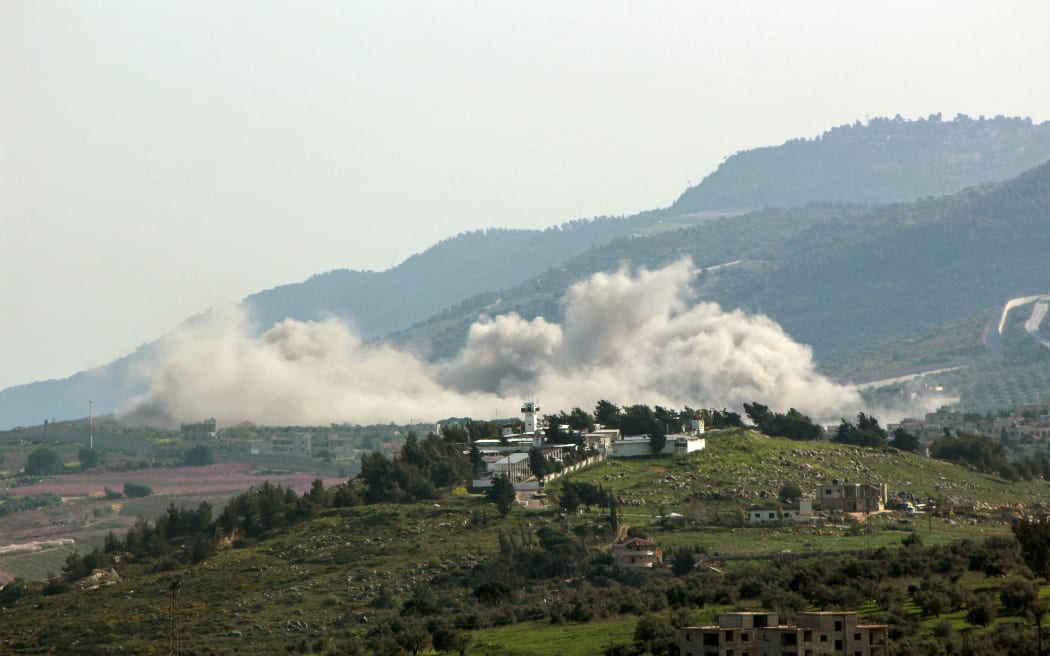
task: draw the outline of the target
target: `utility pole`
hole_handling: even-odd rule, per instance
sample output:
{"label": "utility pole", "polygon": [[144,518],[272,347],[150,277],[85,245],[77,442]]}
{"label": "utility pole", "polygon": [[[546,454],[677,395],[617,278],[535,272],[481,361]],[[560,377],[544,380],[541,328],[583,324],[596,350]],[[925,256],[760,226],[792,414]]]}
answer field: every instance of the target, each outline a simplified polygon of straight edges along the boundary
{"label": "utility pole", "polygon": [[170,629],[170,654],[173,656],[180,656],[181,652],[181,646],[179,641],[178,628],[177,593],[182,581],[178,578],[169,585],[169,593],[168,597],[169,603]]}

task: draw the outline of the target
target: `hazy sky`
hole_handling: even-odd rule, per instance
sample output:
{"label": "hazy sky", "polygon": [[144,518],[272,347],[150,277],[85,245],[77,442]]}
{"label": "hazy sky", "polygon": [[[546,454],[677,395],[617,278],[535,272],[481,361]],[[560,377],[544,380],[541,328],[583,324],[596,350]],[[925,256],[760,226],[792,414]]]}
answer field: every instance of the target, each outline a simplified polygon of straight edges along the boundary
{"label": "hazy sky", "polygon": [[781,142],[869,116],[1027,115],[1040,122],[1049,119],[1050,2],[594,2],[245,2],[60,2],[0,1],[0,388],[101,365],[168,331],[191,314],[260,290],[336,268],[385,269],[448,235],[488,226],[539,227],[602,214],[620,215],[665,206],[735,151]]}

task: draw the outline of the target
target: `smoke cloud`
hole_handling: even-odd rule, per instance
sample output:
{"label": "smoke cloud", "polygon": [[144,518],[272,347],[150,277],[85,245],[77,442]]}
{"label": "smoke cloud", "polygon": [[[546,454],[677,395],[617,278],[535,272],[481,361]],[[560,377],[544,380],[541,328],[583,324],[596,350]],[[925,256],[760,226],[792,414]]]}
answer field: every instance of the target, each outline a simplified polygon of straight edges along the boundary
{"label": "smoke cloud", "polygon": [[150,391],[119,413],[126,422],[166,425],[213,416],[224,426],[247,419],[257,423],[314,425],[335,422],[370,423],[430,421],[449,416],[491,417],[497,410],[509,416],[525,397],[537,398],[550,411],[592,406],[600,398],[620,404],[740,408],[744,402],[759,401],[781,411],[793,406],[819,419],[853,415],[861,403],[857,393],[816,374],[810,349],[793,341],[776,323],[765,317],[725,311],[713,303],[691,303],[689,282],[696,269],[686,260],[660,270],[598,274],[573,286],[567,294],[564,325],[537,318],[529,322],[514,313],[484,319],[471,326],[466,347],[452,360],[432,364],[384,344],[365,344],[338,321],[311,322],[283,321],[261,336],[253,336],[241,308],[229,307],[167,337],[150,373]]}

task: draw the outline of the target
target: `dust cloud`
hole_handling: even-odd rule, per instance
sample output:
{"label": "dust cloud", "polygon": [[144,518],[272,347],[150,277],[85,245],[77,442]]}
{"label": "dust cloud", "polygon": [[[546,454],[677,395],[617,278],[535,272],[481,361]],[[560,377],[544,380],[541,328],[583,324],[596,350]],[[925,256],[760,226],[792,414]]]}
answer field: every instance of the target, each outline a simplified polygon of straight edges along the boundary
{"label": "dust cloud", "polygon": [[662,269],[600,273],[576,284],[567,292],[564,324],[510,314],[482,319],[471,327],[465,348],[453,359],[433,364],[385,344],[365,343],[338,321],[308,322],[286,320],[257,337],[239,306],[217,311],[167,337],[147,372],[150,390],[118,413],[124,422],[166,426],[212,416],[223,426],[246,420],[271,425],[317,425],[335,422],[368,423],[430,421],[449,416],[492,417],[496,411],[508,417],[526,397],[539,399],[546,411],[592,406],[601,398],[620,404],[740,408],[744,402],[759,401],[781,411],[793,406],[817,419],[854,415],[861,403],[857,393],[816,373],[810,349],[793,341],[776,323],[765,317],[724,310],[714,303],[692,302],[689,283],[696,271],[691,262],[682,261]]}

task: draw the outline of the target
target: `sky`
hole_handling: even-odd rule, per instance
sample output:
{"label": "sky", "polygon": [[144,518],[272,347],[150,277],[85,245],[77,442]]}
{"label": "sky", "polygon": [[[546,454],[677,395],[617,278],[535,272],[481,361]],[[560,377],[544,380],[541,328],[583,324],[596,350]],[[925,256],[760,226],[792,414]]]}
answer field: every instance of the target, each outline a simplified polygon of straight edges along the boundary
{"label": "sky", "polygon": [[0,12],[0,389],[97,367],[167,333],[185,318],[267,288],[341,268],[383,270],[453,234],[493,226],[540,228],[580,218],[633,213],[668,205],[733,152],[819,134],[830,127],[878,116],[1018,115],[1050,120],[1048,2],[540,2],[195,2],[54,2],[6,0]]}

